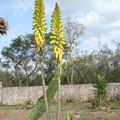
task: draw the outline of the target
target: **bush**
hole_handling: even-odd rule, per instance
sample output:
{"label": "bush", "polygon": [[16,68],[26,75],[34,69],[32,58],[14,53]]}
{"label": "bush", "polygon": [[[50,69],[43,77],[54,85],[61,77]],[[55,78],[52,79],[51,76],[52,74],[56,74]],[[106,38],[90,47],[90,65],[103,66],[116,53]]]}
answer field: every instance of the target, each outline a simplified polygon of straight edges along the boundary
{"label": "bush", "polygon": [[98,78],[93,81],[93,87],[96,89],[94,90],[95,96],[95,101],[93,103],[93,107],[100,107],[100,108],[105,104],[107,93],[107,89],[108,83],[107,85],[107,80],[105,80],[105,77],[100,75],[99,75],[96,77]]}

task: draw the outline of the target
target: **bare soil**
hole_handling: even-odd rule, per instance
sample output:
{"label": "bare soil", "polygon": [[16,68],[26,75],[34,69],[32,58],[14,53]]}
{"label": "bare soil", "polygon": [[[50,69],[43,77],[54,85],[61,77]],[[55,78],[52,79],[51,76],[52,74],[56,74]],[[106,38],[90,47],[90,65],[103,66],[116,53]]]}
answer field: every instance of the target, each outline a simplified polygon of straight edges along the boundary
{"label": "bare soil", "polygon": [[[86,104],[79,104],[71,103],[67,104],[69,103],[62,105],[61,110],[61,120],[65,120],[65,115],[67,110],[69,114],[69,115],[73,115],[75,119],[76,120],[120,120],[120,104],[118,104],[113,107],[112,106],[108,113],[107,108],[105,108],[102,110],[91,110],[88,106],[90,105]],[[32,110],[33,109],[29,109],[29,110],[23,108],[23,109],[16,108],[18,109],[11,108],[7,109],[2,107],[1,109],[0,107],[0,120],[28,120],[30,114]],[[54,105],[53,104],[50,108],[50,110],[51,120],[55,120],[56,116],[56,106]],[[46,118],[45,113],[41,118],[40,120],[46,120]]]}

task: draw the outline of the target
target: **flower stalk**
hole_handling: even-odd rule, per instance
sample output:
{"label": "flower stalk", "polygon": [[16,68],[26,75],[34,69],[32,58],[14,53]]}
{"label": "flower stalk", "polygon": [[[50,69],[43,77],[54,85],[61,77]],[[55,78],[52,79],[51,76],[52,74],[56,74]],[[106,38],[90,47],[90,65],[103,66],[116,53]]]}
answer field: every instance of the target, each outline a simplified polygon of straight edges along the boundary
{"label": "flower stalk", "polygon": [[[43,93],[44,99],[46,110],[46,112],[47,120],[50,120],[50,117],[48,107],[48,102],[47,98],[45,85],[44,72],[44,64],[43,57],[45,46],[45,39],[46,29],[45,25],[46,27],[45,18],[45,10],[43,0],[37,0],[35,1],[34,10],[33,21],[33,25],[35,40],[35,45],[38,53],[41,57],[40,63],[41,65],[41,73],[42,83]],[[38,114],[34,115],[37,116],[37,115]]]}
{"label": "flower stalk", "polygon": [[53,54],[56,65],[57,64],[58,80],[58,87],[57,102],[57,120],[60,120],[60,89],[61,81],[60,77],[61,71],[61,66],[63,54],[65,42],[65,35],[63,29],[63,27],[62,23],[60,10],[58,4],[59,3],[56,3],[55,8],[52,15],[51,27],[51,31],[50,34],[51,32],[50,39],[51,39],[50,42],[52,46]]}

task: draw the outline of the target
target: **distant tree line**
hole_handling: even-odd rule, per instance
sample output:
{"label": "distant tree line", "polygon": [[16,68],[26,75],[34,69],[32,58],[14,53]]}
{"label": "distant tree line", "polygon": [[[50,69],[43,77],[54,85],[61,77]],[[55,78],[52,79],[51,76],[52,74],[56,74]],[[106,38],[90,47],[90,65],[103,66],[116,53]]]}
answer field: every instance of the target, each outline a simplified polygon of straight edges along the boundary
{"label": "distant tree line", "polygon": [[[103,45],[97,50],[90,53],[86,51],[81,51],[80,48],[80,37],[85,34],[86,29],[85,26],[77,22],[70,18],[69,17],[66,21],[65,26],[66,41],[67,43],[65,47],[64,62],[62,65],[62,72],[61,70],[62,78],[62,84],[72,84],[91,83],[98,75],[99,74],[105,76],[105,77],[108,81],[109,82],[120,82],[120,43],[115,43],[116,47],[116,49],[114,50],[110,49],[107,45]],[[41,85],[41,81],[39,76],[41,75],[39,63],[39,57],[41,56],[37,56],[36,51],[34,44],[34,37],[32,34],[28,34],[24,36],[18,36],[17,38],[13,39],[11,43],[8,47],[4,47],[1,52],[2,57],[0,60],[0,80],[2,80],[4,86],[26,86]],[[47,42],[46,45],[44,55],[45,60],[44,64],[45,70],[45,78],[46,84],[50,84],[49,83],[54,75],[54,67],[55,69],[54,61],[53,57],[51,53],[49,41],[49,34],[47,34],[46,37]]]}
{"label": "distant tree line", "polygon": [[[106,77],[105,78],[109,81],[107,82],[120,82],[120,43],[116,43],[116,49],[114,50],[110,49],[107,45],[102,45],[100,49],[91,53],[86,53],[80,56],[76,57],[72,63],[73,65],[73,83],[76,84],[87,83],[91,83],[95,78],[96,80],[96,76],[99,74]],[[70,61],[68,61],[64,63],[64,69],[62,73],[63,73],[62,80],[63,84],[69,84],[70,82],[70,74],[71,76],[70,67]]]}

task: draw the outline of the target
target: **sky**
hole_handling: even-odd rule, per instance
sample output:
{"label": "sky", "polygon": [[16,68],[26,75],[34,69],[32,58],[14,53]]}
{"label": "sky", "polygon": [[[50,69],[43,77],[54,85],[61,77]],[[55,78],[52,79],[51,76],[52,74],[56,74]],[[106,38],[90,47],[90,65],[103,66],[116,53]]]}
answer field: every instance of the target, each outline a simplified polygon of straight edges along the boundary
{"label": "sky", "polygon": [[[47,26],[49,27],[50,25],[51,17],[54,7],[56,1],[58,2],[61,10],[63,22],[67,19],[65,18],[71,17],[86,26],[86,31],[84,35],[80,38],[81,43],[80,46],[82,50],[92,50],[97,49],[100,44],[107,44],[110,48],[114,49],[115,46],[112,41],[114,40],[118,42],[120,41],[120,0],[44,0],[45,4],[46,12],[46,16]],[[8,22],[9,27],[7,35],[0,37],[0,50],[4,47],[9,45],[10,44],[12,39],[16,38],[19,35],[25,35],[29,33],[33,33],[32,28],[32,20],[33,14],[34,0],[0,0],[0,16],[4,17]]]}

